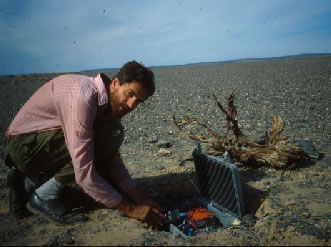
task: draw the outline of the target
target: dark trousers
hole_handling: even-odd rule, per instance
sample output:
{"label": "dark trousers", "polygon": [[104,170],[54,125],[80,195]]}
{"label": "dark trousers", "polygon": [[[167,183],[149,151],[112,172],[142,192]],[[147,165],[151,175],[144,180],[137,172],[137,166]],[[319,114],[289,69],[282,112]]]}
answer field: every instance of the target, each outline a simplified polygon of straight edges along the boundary
{"label": "dark trousers", "polygon": [[55,176],[56,180],[64,184],[74,181],[74,172],[70,155],[65,143],[63,132],[59,129],[38,133],[19,135],[11,138],[8,142],[6,146],[7,155],[6,160],[6,165],[15,167],[27,176],[32,176],[36,174],[39,174],[45,177],[49,177]]}
{"label": "dark trousers", "polygon": [[[39,174],[49,178],[55,176],[56,180],[63,184],[76,187],[74,171],[71,157],[66,145],[64,135],[62,129],[57,129],[38,133],[24,134],[12,137],[7,141],[6,152],[7,153],[5,163],[11,167],[15,167],[27,176]],[[105,121],[95,125],[94,138],[95,162],[97,171],[102,175],[102,170],[106,168],[101,165],[107,163],[105,161],[111,157],[119,149],[124,137],[122,124],[116,121]]]}

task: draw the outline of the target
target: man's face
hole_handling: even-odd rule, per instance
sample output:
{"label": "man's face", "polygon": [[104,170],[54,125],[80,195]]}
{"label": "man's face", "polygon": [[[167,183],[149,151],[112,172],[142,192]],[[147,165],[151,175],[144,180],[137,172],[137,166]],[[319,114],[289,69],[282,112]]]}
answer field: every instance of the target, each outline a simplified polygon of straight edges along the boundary
{"label": "man's face", "polygon": [[149,96],[147,92],[143,87],[141,83],[134,81],[130,83],[125,83],[121,86],[117,78],[114,78],[110,86],[111,103],[112,111],[112,116],[120,118],[127,114],[137,107],[140,103],[144,102]]}

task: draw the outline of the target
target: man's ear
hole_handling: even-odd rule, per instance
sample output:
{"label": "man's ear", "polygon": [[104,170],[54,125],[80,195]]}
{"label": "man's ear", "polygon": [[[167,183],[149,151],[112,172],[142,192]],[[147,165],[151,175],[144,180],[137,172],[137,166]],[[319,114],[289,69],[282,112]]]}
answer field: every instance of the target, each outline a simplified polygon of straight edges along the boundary
{"label": "man's ear", "polygon": [[111,88],[116,89],[120,86],[119,80],[116,76],[112,81],[111,86]]}

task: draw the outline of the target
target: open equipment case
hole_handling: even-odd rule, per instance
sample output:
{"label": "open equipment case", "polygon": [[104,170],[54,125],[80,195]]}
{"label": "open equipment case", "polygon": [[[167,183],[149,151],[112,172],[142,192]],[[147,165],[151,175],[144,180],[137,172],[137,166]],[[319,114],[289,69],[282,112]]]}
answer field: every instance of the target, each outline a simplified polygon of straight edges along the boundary
{"label": "open equipment case", "polygon": [[[188,205],[181,205],[169,210],[167,216],[169,228],[168,230],[173,237],[180,236],[186,237],[215,231],[221,228],[226,228],[233,225],[239,225],[241,219],[245,213],[245,207],[244,203],[241,183],[237,167],[231,160],[229,155],[226,151],[221,159],[213,156],[203,153],[199,141],[197,147],[192,153],[195,167],[200,195],[190,199]],[[192,220],[193,217],[198,220]]]}

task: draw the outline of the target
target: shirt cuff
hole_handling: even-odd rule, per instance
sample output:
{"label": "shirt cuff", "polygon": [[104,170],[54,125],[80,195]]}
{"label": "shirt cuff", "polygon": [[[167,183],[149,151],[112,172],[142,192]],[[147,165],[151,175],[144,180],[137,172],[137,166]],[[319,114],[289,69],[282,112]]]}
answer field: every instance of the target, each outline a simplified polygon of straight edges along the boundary
{"label": "shirt cuff", "polygon": [[117,194],[112,196],[112,200],[110,201],[100,202],[102,203],[109,208],[113,208],[117,206],[122,201],[123,197],[121,194],[117,193]]}

